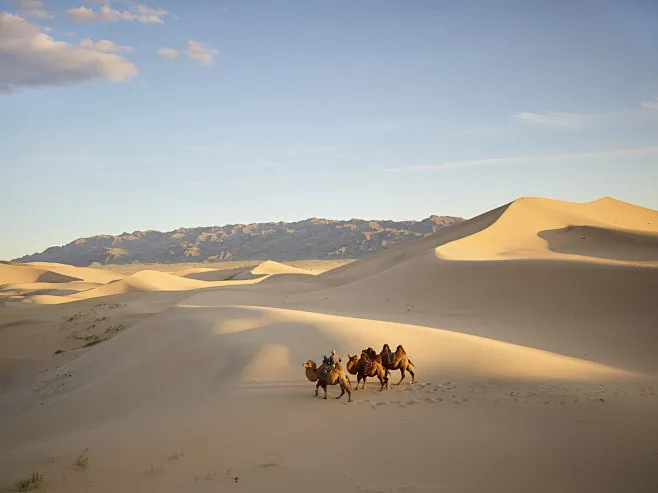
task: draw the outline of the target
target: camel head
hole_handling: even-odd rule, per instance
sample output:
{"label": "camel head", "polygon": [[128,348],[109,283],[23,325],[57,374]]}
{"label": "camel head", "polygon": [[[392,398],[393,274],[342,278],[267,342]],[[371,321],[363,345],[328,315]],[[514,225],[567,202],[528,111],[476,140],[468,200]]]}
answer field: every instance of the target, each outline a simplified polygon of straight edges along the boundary
{"label": "camel head", "polygon": [[311,360],[306,361],[308,362],[303,363],[303,365],[305,368],[315,370],[317,367],[315,362]]}

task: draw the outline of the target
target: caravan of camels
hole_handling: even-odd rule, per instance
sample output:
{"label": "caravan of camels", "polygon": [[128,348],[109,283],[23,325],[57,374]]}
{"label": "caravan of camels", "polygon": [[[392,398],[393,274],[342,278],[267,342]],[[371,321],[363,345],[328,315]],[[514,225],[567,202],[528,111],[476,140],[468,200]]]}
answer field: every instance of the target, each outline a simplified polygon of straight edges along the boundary
{"label": "caravan of camels", "polygon": [[348,374],[357,375],[357,382],[355,390],[359,390],[359,383],[363,380],[362,390],[366,388],[366,378],[375,376],[381,384],[380,391],[389,388],[389,372],[395,370],[401,370],[401,379],[396,385],[400,384],[405,377],[407,370],[411,375],[413,384],[415,380],[415,374],[411,368],[415,366],[408,357],[402,345],[398,345],[395,352],[391,351],[388,344],[384,344],[380,354],[370,347],[361,351],[360,357],[348,353],[347,374],[339,357],[333,353],[335,359],[332,364],[332,357],[325,357],[320,367],[312,360],[303,363],[307,379],[312,382],[317,382],[315,393],[316,398],[320,387],[324,389],[324,399],[327,399],[327,386],[339,385],[342,393],[335,399],[340,399],[347,391],[348,397],[348,402],[351,402],[351,384]]}

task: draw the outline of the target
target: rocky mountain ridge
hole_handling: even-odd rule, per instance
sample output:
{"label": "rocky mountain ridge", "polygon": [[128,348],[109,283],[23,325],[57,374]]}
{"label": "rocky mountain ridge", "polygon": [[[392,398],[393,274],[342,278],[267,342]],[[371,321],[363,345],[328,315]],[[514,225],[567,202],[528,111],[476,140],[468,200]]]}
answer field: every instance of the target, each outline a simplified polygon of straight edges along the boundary
{"label": "rocky mountain ridge", "polygon": [[347,221],[312,218],[296,222],[254,223],[207,227],[181,228],[168,232],[147,230],[117,235],[101,235],[78,239],[66,245],[51,247],[42,252],[17,258],[15,262],[56,262],[79,266],[85,266],[97,262],[103,264],[206,262],[214,262],[226,260],[254,260],[259,259],[290,260],[346,258],[359,258],[372,253],[424,237],[464,220],[458,217],[433,215],[421,221],[405,221],[352,219]]}

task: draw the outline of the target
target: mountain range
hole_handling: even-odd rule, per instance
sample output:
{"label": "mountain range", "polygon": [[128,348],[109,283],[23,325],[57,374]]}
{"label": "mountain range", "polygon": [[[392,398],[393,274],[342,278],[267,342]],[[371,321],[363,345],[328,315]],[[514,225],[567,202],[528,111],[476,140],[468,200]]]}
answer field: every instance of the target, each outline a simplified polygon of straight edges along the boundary
{"label": "mountain range", "polygon": [[111,264],[204,262],[215,262],[229,260],[255,260],[259,259],[288,260],[358,258],[411,241],[416,240],[462,221],[460,217],[433,215],[420,221],[405,221],[352,219],[347,221],[312,218],[296,222],[275,222],[187,228],[181,228],[167,232],[148,230],[122,234],[115,236],[105,234],[79,239],[62,246],[53,246],[41,252],[14,259],[15,262],[54,262],[86,267],[92,263]]}

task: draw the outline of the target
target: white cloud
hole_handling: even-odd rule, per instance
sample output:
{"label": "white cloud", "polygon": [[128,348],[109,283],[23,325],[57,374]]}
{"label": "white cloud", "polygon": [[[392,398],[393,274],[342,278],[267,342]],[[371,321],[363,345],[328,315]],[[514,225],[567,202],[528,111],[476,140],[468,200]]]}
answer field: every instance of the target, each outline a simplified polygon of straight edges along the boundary
{"label": "white cloud", "polygon": [[163,19],[168,13],[166,10],[160,9],[151,8],[145,5],[136,5],[134,8],[134,16],[136,21],[143,23],[166,23]]}
{"label": "white cloud", "polygon": [[94,42],[90,40],[84,40],[80,42],[80,46],[86,49],[100,52],[105,53],[128,52],[133,52],[134,48],[130,46],[122,46],[116,45],[114,42],[107,40],[102,39],[97,42]]}
{"label": "white cloud", "polygon": [[98,11],[83,6],[71,9],[67,11],[67,15],[71,21],[82,23],[93,22],[116,22],[120,20],[131,21],[136,21],[142,23],[157,23],[161,24],[165,23],[164,18],[168,13],[165,9],[154,9],[142,4],[138,4],[130,7],[130,10],[123,11],[112,9],[108,2],[106,5],[101,6]]}
{"label": "white cloud", "polygon": [[202,63],[208,66],[212,64],[214,56],[218,54],[218,50],[208,44],[189,40],[188,43],[188,47],[186,53],[190,58],[198,60]]}
{"label": "white cloud", "polygon": [[546,127],[556,129],[570,130],[583,128],[595,123],[601,121],[611,115],[592,115],[572,113],[548,112],[550,113],[542,114],[528,112],[524,112],[511,116],[514,120],[522,124]]}
{"label": "white cloud", "polygon": [[649,110],[658,111],[658,97],[657,97],[652,100],[645,101],[642,103],[642,107]]}
{"label": "white cloud", "polygon": [[117,55],[97,51],[55,40],[43,32],[40,27],[32,24],[18,15],[0,12],[0,91],[10,92],[19,87],[34,87],[71,85],[98,78],[103,78],[114,81],[122,81],[137,73],[136,67],[129,61]]}
{"label": "white cloud", "polygon": [[161,48],[157,50],[157,54],[166,57],[170,59],[173,59],[178,58],[179,54],[180,53],[176,50],[171,48]]}
{"label": "white cloud", "polygon": [[14,0],[13,3],[14,7],[18,10],[20,14],[26,17],[47,18],[51,17],[48,13],[44,8],[44,2],[40,0]]}
{"label": "white cloud", "polygon": [[586,159],[601,159],[650,156],[658,156],[658,147],[652,147],[628,148],[588,152],[579,152],[530,156],[503,157],[497,158],[484,158],[471,160],[457,161],[453,161],[437,164],[408,166],[403,168],[390,169],[387,171],[424,172],[437,172],[476,166],[504,165],[509,164],[530,164],[534,163],[565,162]]}

